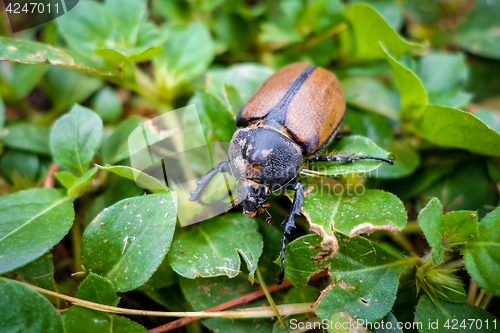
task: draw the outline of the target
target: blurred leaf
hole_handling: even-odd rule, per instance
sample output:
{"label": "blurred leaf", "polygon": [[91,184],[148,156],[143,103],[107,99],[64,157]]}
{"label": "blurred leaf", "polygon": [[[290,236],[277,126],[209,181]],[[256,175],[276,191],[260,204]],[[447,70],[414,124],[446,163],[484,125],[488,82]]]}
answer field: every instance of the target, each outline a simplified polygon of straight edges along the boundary
{"label": "blurred leaf", "polygon": [[95,53],[112,63],[120,64],[119,63],[125,60],[135,63],[136,62],[144,62],[149,60],[152,58],[157,56],[162,53],[163,48],[160,46],[141,46],[143,47],[125,48],[101,48],[96,50]]}
{"label": "blurred leaf", "polygon": [[71,173],[72,172],[64,171],[59,171],[61,172],[57,172],[55,175],[57,179],[66,189],[70,189],[72,186],[79,178]]}
{"label": "blurred leaf", "polygon": [[0,307],[3,309],[0,312],[0,327],[7,332],[49,332],[60,333],[64,332],[62,318],[51,303],[47,299],[31,288],[22,283],[10,280],[4,278],[0,278]]}
{"label": "blurred leaf", "polygon": [[[419,332],[426,333],[430,333],[438,330],[441,332],[467,332],[474,333],[478,332],[485,333],[494,332],[497,330],[490,324],[487,329],[485,324],[487,320],[491,323],[495,321],[495,317],[481,308],[468,304],[460,303],[438,302],[433,301],[429,296],[423,295],[420,299],[415,314],[415,322],[423,323],[419,328]],[[478,324],[478,326],[470,325],[469,318],[479,322],[483,325]],[[462,330],[460,326],[464,320],[467,328]],[[443,326],[448,322],[448,327]],[[457,325],[453,324],[457,321]]]}
{"label": "blurred leaf", "polygon": [[389,51],[399,57],[405,52],[415,48],[420,48],[419,44],[409,42],[402,38],[398,33],[394,31],[381,15],[368,5],[363,3],[355,3],[348,6],[345,16],[350,23],[350,30],[341,33],[342,46],[344,50],[344,56],[350,60],[350,57],[360,60],[368,60],[381,59],[385,58],[385,54],[379,43],[382,42]]}
{"label": "blurred leaf", "polygon": [[31,262],[8,273],[7,274],[8,277],[14,278],[19,281],[24,282],[46,289],[50,290],[55,291],[54,271],[54,267],[52,258],[52,254],[46,252],[45,254]]}
{"label": "blurred leaf", "polygon": [[74,305],[66,311],[63,317],[64,322],[64,326],[67,332],[78,333],[86,333],[90,332],[97,333],[146,333],[147,331],[143,326],[127,318],[117,315],[112,315],[107,313],[89,309]]}
{"label": "blurred leaf", "polygon": [[88,186],[95,176],[97,172],[98,168],[98,167],[95,166],[90,169],[81,177],[74,182],[68,190],[68,194],[71,195],[76,195],[80,194],[86,190]]}
{"label": "blurred leaf", "polygon": [[349,77],[340,81],[344,95],[348,101],[347,103],[365,110],[371,111],[395,120],[399,119],[398,98],[396,93],[381,83],[380,81],[373,78],[365,77]]}
{"label": "blurred leaf", "polygon": [[481,110],[474,113],[474,115],[482,121],[488,126],[497,132],[500,133],[500,112],[493,110]]}
{"label": "blurred leaf", "polygon": [[122,40],[117,41],[119,44],[123,44],[124,47],[133,47],[136,45],[139,31],[140,25],[147,15],[147,0],[106,0],[104,6],[108,11],[114,15],[115,23],[118,26],[119,34]]}
{"label": "blurred leaf", "polygon": [[369,331],[367,330],[352,317],[344,311],[334,313],[329,319],[330,323],[331,323],[327,329],[327,333],[368,333]]}
{"label": "blurred leaf", "polygon": [[126,166],[98,166],[100,169],[108,171],[116,174],[122,177],[135,181],[142,187],[149,190],[154,193],[168,192],[169,190],[165,184],[159,180],[139,170]]}
{"label": "blurred leaf", "polygon": [[102,275],[113,283],[118,291],[127,291],[137,288],[148,280],[160,264],[170,246],[176,224],[176,199],[172,193],[162,193],[126,199],[115,204],[101,212],[86,229],[82,239],[81,251],[84,266],[97,274]]}
{"label": "blurred leaf", "polygon": [[309,285],[301,287],[296,287],[296,286],[292,288],[287,292],[286,297],[283,304],[306,303],[311,302],[315,302],[319,295],[320,295],[320,291],[316,288]]}
{"label": "blurred leaf", "polygon": [[188,302],[182,292],[180,287],[178,283],[168,287],[153,290],[147,289],[141,289],[145,294],[157,303],[161,305],[167,309],[171,311],[193,311],[192,305]]}
{"label": "blurred leaf", "polygon": [[473,242],[477,240],[478,236],[477,227],[478,229],[478,222],[477,211],[454,211],[446,213],[443,217],[444,235],[442,242],[446,241],[446,245],[450,248],[470,242]]}
{"label": "blurred leaf", "polygon": [[40,65],[36,66],[19,63],[14,66],[12,81],[12,84],[16,93],[18,99],[22,99],[32,91],[47,71],[50,66],[46,65]]}
{"label": "blurred leaf", "polygon": [[43,80],[43,87],[53,102],[54,108],[58,113],[64,111],[72,106],[76,103],[82,103],[96,91],[100,88],[103,83],[100,79],[88,76],[75,70],[56,66],[52,66]]}
{"label": "blurred leaf", "polygon": [[[405,327],[402,325],[404,325],[402,321],[398,321],[396,318],[393,314],[393,313],[389,312],[382,320],[381,322],[385,323],[385,325],[381,325],[381,327],[374,330],[373,333],[403,333],[402,327],[401,329],[400,326]],[[392,327],[392,329],[388,328],[389,326],[389,322]],[[376,327],[375,325],[372,326]]]}
{"label": "blurred leaf", "polygon": [[[361,160],[353,162],[318,162],[310,164],[306,163],[306,167],[311,169],[303,169],[300,173],[310,175],[340,175],[354,173],[366,172],[377,169],[384,162],[377,160]],[[376,145],[370,140],[366,138],[358,136],[348,136],[329,146],[329,148],[334,148],[333,155],[344,156],[362,156],[369,155],[378,157],[389,158],[389,153]]]}
{"label": "blurred leaf", "polygon": [[145,122],[141,119],[135,116],[131,116],[122,121],[115,129],[113,133],[104,143],[102,147],[102,151],[101,158],[105,164],[114,164],[120,161],[129,157],[129,144],[128,140],[131,133],[142,124]]}
{"label": "blurred leaf", "polygon": [[108,86],[104,86],[92,99],[92,109],[100,116],[103,121],[108,122],[106,121],[112,122],[116,121],[120,118],[122,110],[122,102],[116,92]]}
{"label": "blurred leaf", "polygon": [[378,12],[391,27],[393,29],[396,31],[400,30],[403,23],[403,13],[401,9],[398,1],[394,0],[350,0],[349,3],[365,3],[369,5]]}
{"label": "blurred leaf", "polygon": [[175,26],[167,26],[163,32],[166,37],[166,41],[162,44],[163,52],[158,56],[153,59],[154,71],[156,83],[159,90],[159,96],[169,101],[174,96],[174,92],[180,87],[200,75],[206,70],[213,59],[214,55],[212,38],[206,26],[201,22],[196,22],[187,27]]}
{"label": "blurred leaf", "polygon": [[[3,128],[5,123],[5,105],[0,95],[0,132]],[[0,133],[2,133],[1,131]]]}
{"label": "blurred leaf", "polygon": [[82,282],[78,288],[77,298],[101,304],[108,305],[117,306],[120,299],[116,293],[116,289],[112,283],[105,278],[94,273],[90,272],[88,276]]}
{"label": "blurred leaf", "polygon": [[[108,65],[100,61],[79,53],[73,51],[57,48],[50,45],[21,40],[16,40],[0,37],[0,60],[4,60],[29,64],[49,64],[62,66],[76,69],[96,75],[105,76],[114,76],[118,75],[116,68]],[[69,13],[82,12],[86,12],[80,9]],[[62,18],[68,17],[65,14]],[[58,18],[57,22],[61,21]],[[89,3],[87,1],[82,3]]]}
{"label": "blurred leaf", "polygon": [[500,22],[499,21],[500,3],[497,1],[477,0],[471,13],[467,15],[465,20],[454,33],[454,41],[469,52],[485,57],[495,59],[500,59],[500,35],[498,32]]}
{"label": "blurred leaf", "polygon": [[[351,135],[357,135],[366,137],[381,147],[387,147],[391,145],[394,139],[391,126],[387,118],[378,114],[369,112],[364,112],[348,107],[343,124],[347,127]],[[399,159],[398,155],[397,159]]]}
{"label": "blurred leaf", "polygon": [[412,173],[416,170],[420,163],[420,158],[418,152],[411,146],[409,141],[395,141],[387,148],[392,154],[396,159],[393,165],[387,163],[383,163],[380,168],[376,169],[376,177],[384,179],[396,178],[400,178],[408,175]]}
{"label": "blurred leaf", "polygon": [[0,224],[0,273],[6,272],[22,266],[39,257],[55,245],[64,237],[71,227],[74,219],[73,197],[65,196],[61,190],[39,188],[31,189],[0,197],[0,213],[2,224]]}
{"label": "blurred leaf", "polygon": [[39,169],[39,160],[38,156],[33,154],[21,152],[20,151],[10,150],[4,154],[1,160],[0,165],[0,172],[4,178],[12,180],[11,176],[13,173],[17,173],[20,176],[26,177],[33,184]]}
{"label": "blurred leaf", "polygon": [[500,208],[496,208],[482,219],[478,225],[478,234],[477,241],[469,241],[464,249],[462,248],[465,259],[465,265],[468,272],[480,287],[497,296],[500,296],[500,277],[497,273],[500,269]]}
{"label": "blurred leaf", "polygon": [[234,277],[240,273],[241,254],[250,272],[250,280],[253,280],[253,275],[257,267],[257,263],[263,248],[262,236],[258,233],[256,221],[252,218],[234,213],[215,217],[205,222],[198,224],[191,230],[181,235],[175,239],[168,257],[172,268],[180,275],[192,279],[199,277],[211,277],[223,275]]}
{"label": "blurred leaf", "polygon": [[141,290],[157,290],[163,288],[169,287],[178,283],[178,275],[174,272],[169,263],[166,257],[165,257],[161,264],[151,277],[144,285],[139,288]]}
{"label": "blurred leaf", "polygon": [[236,130],[235,117],[234,113],[227,109],[227,108],[218,98],[211,94],[207,93],[201,93],[199,96],[202,101],[204,109],[210,120],[214,132],[214,136],[221,142],[230,142],[233,135]]}
{"label": "blurred leaf", "polygon": [[61,163],[79,175],[83,175],[88,165],[97,151],[101,144],[103,127],[101,118],[91,110],[77,104],[68,113],[64,115],[55,122],[51,129],[50,136],[50,146],[54,157]]}
{"label": "blurred leaf", "polygon": [[438,198],[432,198],[427,204],[425,208],[421,210],[418,216],[418,223],[424,234],[427,241],[432,248],[432,261],[435,266],[439,265],[443,259],[444,249],[443,243],[445,231],[445,226],[443,220],[443,208]]}
{"label": "blurred leaf", "polygon": [[0,141],[5,144],[5,146],[17,149],[31,152],[44,155],[50,155],[49,142],[49,129],[47,128],[27,123],[19,122],[6,126],[2,131],[3,136],[0,137]]}

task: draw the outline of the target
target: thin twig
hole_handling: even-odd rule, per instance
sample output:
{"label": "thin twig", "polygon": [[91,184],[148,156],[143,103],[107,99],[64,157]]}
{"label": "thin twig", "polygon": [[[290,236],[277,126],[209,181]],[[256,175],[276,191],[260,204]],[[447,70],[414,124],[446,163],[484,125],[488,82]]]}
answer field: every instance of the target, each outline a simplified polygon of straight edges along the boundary
{"label": "thin twig", "polygon": [[267,299],[274,311],[276,315],[276,316],[284,328],[286,328],[286,325],[282,317],[279,312],[275,303],[272,297],[269,292],[264,280],[263,279],[260,271],[258,267],[257,267],[256,271],[258,279]]}
{"label": "thin twig", "polygon": [[467,295],[467,303],[470,304],[474,304],[474,301],[476,298],[478,287],[477,282],[476,284],[475,280],[471,279],[470,282]]}
{"label": "thin twig", "polygon": [[479,307],[479,306],[485,295],[486,294],[486,290],[482,289],[481,290],[474,303],[474,305]]}
{"label": "thin twig", "polygon": [[54,180],[55,174],[59,169],[58,165],[56,163],[52,163],[49,168],[45,179],[43,184],[44,188],[53,188],[55,183]]}
{"label": "thin twig", "polygon": [[480,307],[484,310],[486,310],[489,304],[493,298],[494,297],[493,294],[489,293],[487,293],[486,297],[482,303]]}
{"label": "thin twig", "polygon": [[[256,291],[210,308],[203,311],[209,312],[216,311],[220,311],[250,302],[261,297],[265,295],[263,290],[261,289]],[[176,329],[183,326],[200,319],[201,318],[192,317],[190,318],[184,318],[176,320],[150,330],[149,333],[161,333]],[[275,285],[268,287],[268,291],[271,293],[278,290],[291,286],[291,282],[287,280],[280,285]],[[311,277],[310,281],[322,278],[328,276],[328,272],[326,270]]]}

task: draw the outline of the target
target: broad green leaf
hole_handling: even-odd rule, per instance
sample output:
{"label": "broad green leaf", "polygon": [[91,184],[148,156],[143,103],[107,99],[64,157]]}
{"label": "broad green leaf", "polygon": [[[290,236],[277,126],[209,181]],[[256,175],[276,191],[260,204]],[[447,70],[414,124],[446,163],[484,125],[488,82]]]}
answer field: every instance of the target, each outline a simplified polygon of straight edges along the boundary
{"label": "broad green leaf", "polygon": [[263,248],[262,236],[258,233],[256,221],[252,218],[235,214],[228,214],[221,216],[215,217],[205,222],[197,224],[189,231],[181,235],[175,239],[168,257],[172,268],[180,275],[192,279],[199,277],[211,277],[223,275],[234,278],[240,271],[241,256],[245,262],[250,273],[250,279],[253,280],[253,275],[257,267],[257,263]]}
{"label": "broad green leaf", "polygon": [[176,197],[171,193],[162,193],[126,199],[122,200],[101,212],[86,229],[82,239],[81,251],[83,264],[88,269],[110,280],[115,286],[118,291],[128,291],[138,287],[148,280],[160,264],[170,246],[172,240],[176,222]]}
{"label": "broad green leaf", "polygon": [[102,304],[107,305],[117,306],[120,299],[117,295],[115,286],[107,279],[94,273],[90,272],[88,276],[82,282],[79,287],[77,297],[80,299]]}
{"label": "broad green leaf", "polygon": [[168,26],[164,29],[164,33],[167,38],[163,45],[163,52],[158,56],[153,58],[153,62],[155,70],[155,77],[159,95],[167,99],[174,97],[173,92],[183,85],[200,75],[207,69],[208,65],[212,62],[214,55],[212,38],[209,31],[203,22],[199,21],[186,27],[178,26]]}
{"label": "broad green leaf", "polygon": [[163,49],[161,46],[142,46],[144,47],[124,48],[100,48],[95,51],[98,55],[112,63],[119,63],[126,60],[134,63],[139,62],[144,62],[149,60],[152,58],[157,56],[162,53]]}
{"label": "broad green leaf", "polygon": [[486,155],[496,156],[500,156],[500,133],[498,133],[486,125],[473,114],[465,111],[437,105],[427,105],[424,110],[419,120],[414,124],[416,133],[425,139],[435,144],[446,147],[460,148],[473,152]]}
{"label": "broad green leaf", "polygon": [[113,315],[106,313],[77,306],[73,306],[65,312],[63,317],[65,332],[78,333],[86,333],[90,332],[97,333],[147,333],[147,330],[141,325],[127,318],[117,315]]}
{"label": "broad green leaf", "polygon": [[[180,279],[180,286],[185,297],[192,306],[194,311],[202,311],[206,309],[231,300],[254,291],[250,282],[243,277],[239,276],[233,278],[229,278],[225,276],[218,277],[189,279],[183,278]],[[215,332],[223,333],[228,332],[240,332],[244,333],[261,332],[271,332],[273,323],[273,320],[265,318],[245,319],[232,319],[228,320],[223,318],[208,318],[203,320],[203,324]],[[243,307],[254,307],[262,305],[270,305],[265,298],[257,301],[252,302]],[[276,294],[273,294],[273,298],[278,301]]]}
{"label": "broad green leaf", "polygon": [[[380,321],[381,325],[379,327],[381,328],[377,328],[376,324],[371,325],[367,323],[367,328],[374,327],[373,333],[403,333],[403,330],[399,327],[404,327],[405,323],[398,321],[394,315],[390,312]],[[389,328],[389,324],[391,327],[393,328]]]}
{"label": "broad green leaf", "polygon": [[98,167],[95,166],[90,169],[81,177],[74,182],[68,190],[68,194],[71,195],[76,195],[80,194],[86,190],[88,186],[95,176],[97,172],[98,168]]}
{"label": "broad green leaf", "polygon": [[[306,161],[305,167],[301,172],[302,174],[311,175],[342,175],[346,174],[368,172],[376,169],[384,163],[387,163],[377,160],[359,160],[354,162],[324,162],[310,163]],[[329,147],[334,149],[332,154],[340,156],[364,156],[369,155],[377,157],[387,158],[389,157],[389,153],[378,146],[370,140],[364,137],[356,136],[348,136],[329,146]]]}
{"label": "broad green leaf", "polygon": [[[351,135],[359,135],[368,138],[381,147],[388,147],[393,143],[394,139],[391,126],[387,118],[378,114],[367,112],[363,112],[356,109],[348,108],[345,117],[343,124],[348,128]],[[399,156],[397,156],[397,160],[399,160]]]}
{"label": "broad green leaf", "polygon": [[365,110],[371,111],[377,113],[395,120],[399,118],[399,111],[397,94],[393,91],[374,78],[364,77],[348,77],[340,81],[344,95],[348,101],[347,103]]}
{"label": "broad green leaf", "polygon": [[327,329],[327,333],[367,333],[371,331],[366,330],[363,326],[356,321],[357,320],[345,312],[341,312],[337,312],[330,317],[329,321],[329,325]]}
{"label": "broad green leaf", "polygon": [[0,307],[3,311],[0,311],[0,326],[4,332],[46,332],[63,333],[63,322],[61,316],[47,299],[31,288],[22,283],[3,278],[0,278]]}
{"label": "broad green leaf", "polygon": [[148,189],[153,193],[168,192],[169,190],[165,184],[159,180],[139,170],[126,166],[98,166],[100,169],[108,171],[128,179],[133,180],[140,186],[143,188]]}
{"label": "broad green leaf", "polygon": [[33,154],[21,152],[21,151],[10,150],[6,153],[3,156],[0,163],[0,172],[4,178],[12,180],[12,174],[16,172],[18,176],[26,177],[32,183],[35,181],[40,165],[38,156]]}
{"label": "broad green leaf", "polygon": [[118,41],[126,47],[133,47],[136,45],[140,27],[141,24],[147,14],[147,0],[106,0],[104,6],[108,11],[114,15],[115,23],[118,26],[119,34],[122,40]]}
{"label": "broad green leaf", "polygon": [[411,141],[395,141],[389,146],[387,148],[392,154],[396,159],[393,165],[387,163],[383,163],[376,171],[376,177],[384,179],[400,178],[408,175],[412,173],[416,170],[420,163],[420,158],[418,153],[411,145]]}
{"label": "broad green leaf", "polygon": [[108,86],[106,86],[98,92],[92,99],[92,109],[100,116],[103,121],[108,121],[113,122],[119,119],[122,111],[122,102],[116,92]]}
{"label": "broad green leaf", "polygon": [[46,289],[50,290],[55,291],[54,271],[54,267],[52,258],[52,254],[46,253],[34,261],[33,261],[6,274],[8,277],[13,278],[22,282],[26,282],[33,285]]}
{"label": "broad green leaf", "polygon": [[396,31],[400,30],[403,23],[403,13],[399,5],[399,2],[395,0],[350,0],[349,3],[354,3],[363,2],[368,4],[376,10],[392,28]]}
{"label": "broad green leaf", "polygon": [[401,97],[401,114],[403,119],[406,120],[416,119],[420,116],[428,101],[427,94],[422,83],[418,77],[410,70],[397,61],[387,50],[385,47],[382,47],[385,53],[387,59],[392,69],[393,75],[399,90]]}
{"label": "broad green leaf", "polygon": [[39,65],[35,66],[26,64],[19,63],[15,64],[12,76],[12,84],[16,93],[18,99],[22,99],[32,91],[47,71],[50,66],[46,65]]}
{"label": "broad green leaf", "polygon": [[132,116],[122,121],[115,129],[112,135],[103,143],[102,150],[102,159],[105,164],[113,164],[118,162],[129,157],[129,144],[128,140],[131,133],[142,124],[145,122],[138,117]]}
{"label": "broad green leaf", "polygon": [[443,208],[438,198],[432,198],[427,204],[425,208],[421,210],[418,216],[418,223],[424,234],[429,244],[432,248],[432,261],[435,266],[439,265],[443,259],[444,249],[444,242],[445,226],[443,220]]}
{"label": "broad green leaf", "polygon": [[101,87],[103,83],[101,79],[84,74],[72,69],[56,66],[52,66],[44,77],[43,84],[44,89],[51,99],[54,108],[59,114],[71,107],[76,103],[82,103]]}
{"label": "broad green leaf", "polygon": [[49,129],[44,127],[38,126],[32,124],[19,122],[5,127],[1,132],[0,141],[5,144],[5,146],[17,149],[31,152],[44,155],[50,155],[49,142]]}
{"label": "broad green leaf", "polygon": [[64,195],[62,190],[38,188],[31,189],[0,197],[0,273],[7,272],[23,265],[39,257],[55,245],[64,237],[71,227],[74,219],[73,198]]}
{"label": "broad green leaf", "polygon": [[498,14],[500,10],[500,3],[497,1],[477,0],[473,10],[466,17],[463,23],[457,29],[454,33],[454,41],[469,52],[485,57],[495,59],[500,59],[500,34],[498,33],[499,25]]}
{"label": "broad green leaf", "polygon": [[389,230],[396,232],[400,230],[406,225],[407,219],[406,211],[403,204],[399,198],[392,194],[381,190],[366,190],[362,185],[362,194],[358,188],[350,189],[345,185],[338,183],[330,187],[330,184],[319,185],[310,183],[304,183],[308,193],[304,201],[303,209],[309,222],[321,227],[326,234],[333,235],[334,230],[353,237],[362,233],[368,233],[378,230]]}
{"label": "broad green leaf", "polygon": [[[16,40],[0,37],[0,60],[10,61],[29,64],[45,64],[60,65],[66,67],[73,68],[96,75],[105,76],[114,76],[118,75],[117,69],[105,64],[104,61],[95,60],[84,54],[64,49],[57,48],[51,45],[38,43],[22,40]],[[55,21],[58,22],[68,15],[65,15]],[[84,12],[81,9],[69,13]]]}
{"label": "broad green leaf", "polygon": [[[444,302],[433,302],[429,296],[423,295],[420,299],[415,314],[415,322],[422,324],[417,327],[421,333],[441,332],[478,333],[492,333],[497,331],[494,324],[496,318],[486,311],[478,307],[469,304]],[[488,327],[485,325],[488,320]],[[465,322],[465,328],[462,326]],[[445,326],[447,323],[448,327]]]}
{"label": "broad green leaf", "polygon": [[222,142],[230,142],[233,135],[236,130],[235,119],[235,114],[229,110],[227,108],[217,97],[211,94],[207,93],[201,93],[200,96],[203,102],[204,109],[209,118],[213,128],[214,134],[217,139]]}
{"label": "broad green leaf", "polygon": [[61,172],[57,172],[55,175],[58,180],[65,188],[70,189],[72,186],[79,178],[70,172],[66,171],[59,171]]}
{"label": "broad green leaf", "polygon": [[70,112],[64,115],[54,123],[51,129],[50,136],[50,146],[53,156],[61,163],[79,175],[83,175],[87,166],[91,161],[101,143],[103,126],[100,117],[92,111],[80,105],[75,105]]}
{"label": "broad green leaf", "polygon": [[304,236],[294,241],[287,246],[286,260],[285,264],[286,270],[293,283],[305,284],[308,277],[321,268],[329,265],[332,281],[329,287],[323,291],[315,306],[315,312],[318,317],[325,319],[330,317],[338,311],[345,311],[350,315],[368,321],[374,321],[382,319],[391,309],[395,300],[399,281],[399,275],[404,268],[419,259],[413,258],[404,258],[386,251],[377,245],[361,237],[350,238],[338,234],[339,240],[339,253],[332,259],[328,259],[320,265],[316,264],[312,257],[318,258],[318,254],[315,249],[322,241],[318,235],[310,235]]}
{"label": "broad green leaf", "polygon": [[[343,47],[345,51],[345,57],[353,56],[355,59],[366,60],[383,59],[385,55],[379,44],[381,42],[394,54],[398,57],[405,52],[415,48],[420,48],[419,44],[408,42],[395,31],[390,26],[378,12],[368,5],[363,3],[356,3],[348,6],[345,15],[351,26],[351,31],[341,32],[341,36],[343,43]],[[354,34],[354,37],[349,34]]]}
{"label": "broad green leaf", "polygon": [[477,241],[469,241],[466,246],[462,249],[465,259],[465,265],[468,272],[480,287],[495,295],[500,296],[500,277],[497,273],[500,269],[500,208],[496,208],[482,219],[478,225],[478,237]]}
{"label": "broad green leaf", "polygon": [[442,241],[445,242],[448,247],[453,247],[462,245],[468,242],[475,242],[478,238],[478,220],[477,211],[453,211],[445,214],[443,218],[444,233]]}
{"label": "broad green leaf", "polygon": [[178,275],[173,271],[166,257],[162,262],[158,268],[151,277],[144,285],[139,288],[141,290],[157,290],[163,288],[169,287],[177,283],[178,283]]}

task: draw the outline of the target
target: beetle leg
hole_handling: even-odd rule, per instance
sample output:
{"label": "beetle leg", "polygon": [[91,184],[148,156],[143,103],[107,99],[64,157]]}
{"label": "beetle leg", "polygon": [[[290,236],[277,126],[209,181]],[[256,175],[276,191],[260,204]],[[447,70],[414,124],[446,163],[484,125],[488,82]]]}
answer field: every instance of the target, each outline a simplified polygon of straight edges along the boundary
{"label": "beetle leg", "polygon": [[218,166],[210,170],[197,181],[198,186],[195,190],[190,192],[191,194],[190,201],[197,201],[203,204],[201,199],[204,191],[210,182],[216,175],[218,173],[229,172],[229,162],[225,161],[226,162],[221,162]]}
{"label": "beetle leg", "polygon": [[333,138],[333,140],[339,140],[343,138],[344,137],[352,135],[350,131],[343,131],[345,132],[337,133]]}
{"label": "beetle leg", "polygon": [[337,162],[335,161],[342,162],[354,162],[358,160],[370,159],[383,161],[388,163],[393,164],[395,160],[394,156],[391,157],[393,158],[385,158],[373,156],[342,156],[328,155],[326,156],[319,156],[313,157],[308,161],[313,162]]}
{"label": "beetle leg", "polygon": [[269,206],[270,205],[262,204],[261,207],[267,214],[268,216],[265,221],[269,226],[273,226],[272,225],[273,220],[271,215],[267,209]]}
{"label": "beetle leg", "polygon": [[293,201],[292,206],[288,215],[282,223],[282,225],[284,228],[282,243],[281,260],[281,267],[279,275],[278,280],[275,284],[281,284],[284,278],[285,273],[285,269],[284,264],[285,258],[286,236],[291,234],[291,230],[295,228],[295,223],[296,217],[301,215],[300,211],[303,205],[305,195],[304,192],[304,185],[299,179],[294,179],[290,185],[295,192],[294,200]]}

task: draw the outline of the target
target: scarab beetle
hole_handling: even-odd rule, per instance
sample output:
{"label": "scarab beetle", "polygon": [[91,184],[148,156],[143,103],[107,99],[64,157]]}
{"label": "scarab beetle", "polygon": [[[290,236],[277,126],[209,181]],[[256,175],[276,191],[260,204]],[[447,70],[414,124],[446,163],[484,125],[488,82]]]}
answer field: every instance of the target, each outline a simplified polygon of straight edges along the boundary
{"label": "scarab beetle", "polygon": [[338,161],[351,162],[362,159],[373,159],[393,163],[393,159],[370,156],[317,156],[335,136],[345,117],[346,106],[339,82],[334,74],[328,70],[303,63],[294,63],[280,69],[260,85],[254,94],[242,108],[236,118],[237,130],[234,134],[230,143],[228,154],[229,161],[223,162],[208,172],[197,182],[198,186],[191,194],[191,201],[201,201],[202,195],[209,182],[220,172],[229,172],[238,182],[238,204],[242,205],[244,214],[252,216],[263,210],[267,212],[265,202],[270,194],[284,187],[294,190],[295,194],[290,212],[282,223],[284,229],[282,241],[281,266],[277,284],[281,284],[283,280],[286,238],[295,227],[295,218],[299,216],[304,199],[304,184],[297,178],[302,162]]}

